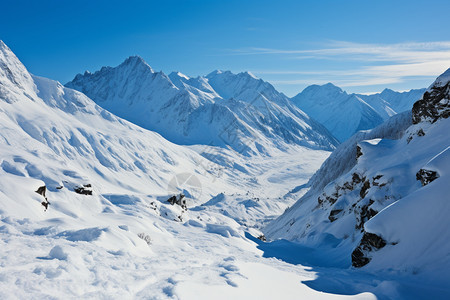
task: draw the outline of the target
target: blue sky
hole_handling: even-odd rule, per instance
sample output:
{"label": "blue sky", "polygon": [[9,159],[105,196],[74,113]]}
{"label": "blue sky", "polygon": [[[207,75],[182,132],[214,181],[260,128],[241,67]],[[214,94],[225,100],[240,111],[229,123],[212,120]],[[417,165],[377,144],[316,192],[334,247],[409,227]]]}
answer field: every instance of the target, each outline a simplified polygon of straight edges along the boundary
{"label": "blue sky", "polygon": [[115,66],[131,55],[141,55],[155,70],[180,71],[190,76],[205,75],[215,69],[230,70],[234,72],[249,71],[275,85],[277,89],[292,97],[308,85],[332,82],[347,91],[367,93],[380,91],[386,87],[398,90],[427,87],[435,77],[450,67],[450,38],[449,21],[450,1],[354,0],[278,1],[234,1],[92,1],[44,0],[40,1],[0,0],[1,13],[0,24],[0,37],[18,56],[32,73],[58,80],[65,83],[84,70],[94,71],[105,65]]}

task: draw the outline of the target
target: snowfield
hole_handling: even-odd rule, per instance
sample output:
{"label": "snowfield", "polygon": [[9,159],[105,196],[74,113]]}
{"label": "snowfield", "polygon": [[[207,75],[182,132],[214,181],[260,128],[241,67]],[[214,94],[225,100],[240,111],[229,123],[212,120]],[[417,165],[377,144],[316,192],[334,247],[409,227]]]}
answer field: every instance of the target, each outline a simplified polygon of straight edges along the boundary
{"label": "snowfield", "polygon": [[[382,255],[374,256],[372,264],[379,260],[379,268],[349,268],[349,257],[336,252],[336,238],[327,235],[328,242],[320,248],[285,240],[265,242],[262,233],[267,225],[287,209],[287,213],[295,211],[296,201],[309,190],[316,191],[324,184],[311,187],[307,181],[328,157],[333,144],[326,135],[327,131],[307,138],[314,143],[286,143],[281,147],[268,149],[269,154],[241,155],[232,147],[196,144],[181,146],[168,141],[157,133],[142,128],[116,116],[98,105],[84,94],[66,87],[55,81],[31,75],[8,47],[0,40],[0,299],[7,299],[285,299],[390,299],[433,298],[450,295],[444,283],[447,273],[443,271],[424,281],[436,268],[437,263],[419,258],[428,245],[423,244],[403,259],[420,261],[423,265],[407,267],[415,272],[388,272]],[[437,204],[428,211],[446,224],[445,209],[441,195],[446,191],[448,148],[442,148],[430,157],[423,157],[413,165],[439,172],[439,178],[422,188],[418,182],[413,188],[418,191],[412,208],[404,208],[405,204],[391,205],[391,213],[397,215],[406,214],[410,209],[422,211],[419,224],[405,219],[404,224],[417,231],[421,240],[427,240],[427,234],[436,239],[437,246],[445,245],[445,230],[439,237],[432,227],[419,229],[420,224],[434,221],[417,199],[429,189],[442,188],[430,202]],[[399,241],[397,251],[410,247],[416,240],[405,231],[393,232],[391,226],[376,225],[393,222],[386,207],[385,221],[381,213],[365,224],[367,230],[381,235],[390,242]],[[226,92],[212,87],[221,81],[208,76],[210,84],[201,78],[193,80],[179,74],[170,74],[169,92],[183,85],[190,91],[212,95]],[[429,140],[439,134],[443,140],[449,120],[442,120],[425,128],[426,140],[416,136],[408,145],[433,145]],[[187,208],[167,201],[173,195],[179,197],[180,192],[185,195]],[[282,107],[291,118],[303,114],[296,110],[290,111],[284,103],[270,100],[274,106]],[[151,77],[167,78],[136,62]],[[382,139],[378,144],[363,146],[364,157],[370,157],[369,148],[382,146]],[[266,147],[275,141],[281,141],[278,136],[267,135]],[[315,127],[304,114],[301,124]],[[432,253],[441,257],[447,252],[444,247]],[[343,174],[339,172],[330,176],[334,179]],[[395,258],[400,254],[387,252]],[[301,141],[300,130],[295,136]],[[441,263],[447,265],[449,257]]]}
{"label": "snowfield", "polygon": [[280,217],[269,224],[264,230],[269,239],[283,238],[300,243],[306,247],[327,248],[331,257],[335,257],[338,264],[344,267],[351,266],[379,274],[393,274],[400,276],[411,277],[411,281],[418,281],[430,289],[428,296],[416,294],[420,298],[445,298],[449,296],[450,260],[450,236],[448,218],[450,211],[449,197],[450,141],[448,133],[450,128],[449,85],[448,74],[450,70],[438,78],[425,93],[421,100],[415,103],[412,112],[396,115],[381,125],[369,131],[358,133],[337,148],[308,183],[309,191],[303,195],[298,195],[298,201]]}

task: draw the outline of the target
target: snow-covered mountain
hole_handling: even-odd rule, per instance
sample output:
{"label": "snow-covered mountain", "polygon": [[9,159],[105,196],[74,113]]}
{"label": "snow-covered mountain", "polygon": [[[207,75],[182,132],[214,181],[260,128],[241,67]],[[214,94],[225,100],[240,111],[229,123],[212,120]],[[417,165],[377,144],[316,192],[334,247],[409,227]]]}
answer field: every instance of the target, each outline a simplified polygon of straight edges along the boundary
{"label": "snow-covered mountain", "polygon": [[[148,131],[115,116],[97,105],[82,93],[66,88],[55,81],[31,75],[3,41],[0,45],[0,85],[1,125],[0,136],[2,140],[2,170],[14,178],[31,177],[44,181],[51,192],[64,193],[65,189],[57,190],[60,186],[89,183],[98,194],[109,193],[118,193],[131,190],[142,193],[167,194],[167,183],[181,168],[186,172],[198,173],[198,163],[209,165],[214,169],[214,164],[207,161],[193,151],[169,142],[156,133]],[[117,179],[118,173],[122,179]],[[209,181],[214,181],[212,176]]]}
{"label": "snow-covered mountain", "polygon": [[410,110],[415,102],[422,97],[422,96],[426,90],[425,88],[423,89],[413,89],[409,91],[401,92],[394,91],[390,89],[385,89],[380,93],[373,94],[369,95],[365,95],[357,94],[362,99],[378,112],[383,119],[387,119],[395,114]]}
{"label": "snow-covered mountain", "polygon": [[[219,291],[223,298],[263,298],[273,289],[320,298],[334,296],[310,289],[305,284],[295,285],[290,283],[314,280],[315,274],[300,266],[283,270],[284,262],[264,258],[255,241],[247,237],[249,228],[235,221],[247,216],[257,219],[284,209],[284,201],[267,202],[250,199],[253,195],[231,196],[250,187],[247,179],[254,176],[225,169],[220,176],[215,175],[217,165],[205,159],[189,148],[173,144],[156,133],[141,128],[112,114],[96,104],[84,94],[63,86],[58,82],[32,75],[4,43],[0,41],[0,299],[131,298],[180,299],[209,299]],[[307,175],[329,152],[304,148],[298,158],[292,155],[290,167]],[[229,217],[211,200],[204,206],[197,206],[223,191],[227,192],[224,202],[237,204],[229,212],[235,219]],[[188,209],[167,202],[169,195],[185,192]],[[276,182],[280,176],[268,173],[266,182]],[[280,161],[269,164],[272,172],[281,165]],[[305,164],[296,169],[295,161],[305,159]],[[371,296],[368,292],[355,298]],[[280,178],[285,182],[288,171]],[[261,158],[261,167],[268,163]],[[258,180],[251,178],[254,186]]]}
{"label": "snow-covered mountain", "polygon": [[349,94],[333,84],[329,83],[324,85],[313,85],[306,88],[300,93],[291,99],[297,106],[322,124],[342,143],[358,131],[363,130],[371,129],[375,127],[391,116],[412,108],[413,103],[419,99],[425,90],[413,90],[401,93],[386,89],[381,93],[371,95]]}
{"label": "snow-covered mountain", "polygon": [[171,141],[180,144],[189,145],[198,144],[227,147],[245,155],[260,154],[269,155],[275,150],[280,150],[299,145],[315,149],[333,150],[338,141],[321,125],[311,119],[303,112],[292,104],[286,96],[278,92],[269,84],[247,72],[236,74],[229,72],[215,71],[205,77],[190,78],[176,71],[167,76],[161,72],[155,72],[140,57],[131,57],[115,68],[105,67],[94,73],[79,74],[65,86],[82,91],[104,108],[128,120],[145,128],[156,131]]}
{"label": "snow-covered mountain", "polygon": [[[412,111],[396,115],[374,129],[359,133],[338,147],[309,182],[310,190],[282,215],[265,229],[266,236],[271,239],[285,238],[307,245],[317,247],[339,266],[363,267],[367,270],[412,274],[418,280],[424,280],[438,288],[447,286],[450,273],[450,234],[448,230],[450,209],[449,195],[450,191],[450,141],[449,137],[450,121],[450,68],[432,84],[420,100],[415,103]],[[287,197],[295,197],[296,190]]]}

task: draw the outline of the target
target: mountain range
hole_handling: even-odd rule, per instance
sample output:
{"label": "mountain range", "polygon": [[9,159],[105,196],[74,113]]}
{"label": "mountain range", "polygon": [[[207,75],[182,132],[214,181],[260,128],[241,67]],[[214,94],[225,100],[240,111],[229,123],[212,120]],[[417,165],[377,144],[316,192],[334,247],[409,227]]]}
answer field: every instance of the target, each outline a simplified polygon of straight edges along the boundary
{"label": "mountain range", "polygon": [[335,139],[322,125],[308,117],[305,113],[291,103],[287,97],[275,90],[273,86],[247,72],[236,74],[229,72],[214,71],[205,77],[190,78],[178,72],[166,75],[162,72],[154,72],[152,68],[139,57],[131,57],[115,68],[105,67],[94,73],[79,74],[65,86],[82,92],[106,109],[119,116],[147,129],[155,131],[174,143],[186,145],[200,144],[228,148],[245,155],[261,154],[270,156],[274,150],[284,150],[292,145],[327,150],[334,149],[337,144]]}
{"label": "mountain range", "polygon": [[331,83],[322,86],[316,85],[309,86],[300,93],[291,99],[296,105],[327,128],[341,143],[349,138],[358,131],[363,130],[371,129],[382,123],[383,121],[396,114],[412,108],[413,103],[419,99],[425,91],[425,89],[412,90],[408,92],[401,93],[386,89],[379,93],[370,95],[354,94],[348,94],[344,91]]}
{"label": "mountain range", "polygon": [[228,299],[305,297],[309,299],[338,298],[372,299],[413,298],[448,298],[450,269],[449,200],[450,143],[448,136],[450,117],[450,68],[427,89],[400,93],[388,90],[372,95],[348,94],[332,84],[309,87],[292,99],[279,92],[270,84],[247,72],[214,71],[206,76],[192,78],[176,71],[168,75],[155,71],[139,57],[130,57],[117,67],[105,67],[94,73],[86,72],[64,86],[56,81],[31,74],[11,50],[0,40],[0,298],[103,298],[210,299],[212,294]]}
{"label": "mountain range", "polygon": [[293,98],[289,98],[278,91],[269,83],[259,79],[249,72],[235,74],[229,71],[215,71],[203,77],[191,78],[179,72],[172,72],[168,76],[162,72],[155,72],[142,58],[135,56],[127,59],[117,67],[105,67],[93,73],[87,72],[77,75],[66,86],[83,92],[103,107],[117,115],[143,127],[158,132],[168,139],[178,144],[203,144],[229,148],[248,155],[259,154],[270,155],[273,149],[285,149],[291,145],[298,145],[321,149],[332,149],[358,131],[374,128],[390,116],[411,108],[413,103],[423,94],[424,90],[413,90],[401,93],[386,89],[382,93],[369,95],[348,94],[332,84],[310,86]]}

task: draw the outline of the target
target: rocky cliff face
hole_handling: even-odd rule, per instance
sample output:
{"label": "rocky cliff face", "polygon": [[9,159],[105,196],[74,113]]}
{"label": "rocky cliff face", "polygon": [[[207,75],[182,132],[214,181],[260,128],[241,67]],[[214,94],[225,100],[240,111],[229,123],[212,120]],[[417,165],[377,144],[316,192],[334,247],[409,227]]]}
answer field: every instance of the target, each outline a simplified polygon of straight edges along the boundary
{"label": "rocky cliff face", "polygon": [[447,81],[450,77],[450,69],[449,69],[437,79],[435,83],[424,93],[423,98],[415,103],[412,110],[413,116],[413,124],[417,124],[421,122],[427,122],[434,123],[440,119],[444,118],[448,118],[450,115],[450,82]]}
{"label": "rocky cliff face", "polygon": [[[446,272],[443,266],[450,266],[450,261],[446,258],[450,250],[450,233],[443,229],[450,225],[447,217],[450,212],[450,204],[447,199],[450,192],[448,184],[450,169],[450,141],[447,135],[450,129],[449,104],[450,69],[438,78],[425,93],[422,99],[415,103],[412,113],[394,117],[378,128],[368,132],[365,136],[357,135],[336,149],[309,183],[311,189],[293,206],[265,229],[265,236],[270,239],[285,238],[320,248],[327,246],[333,240],[333,251],[347,257],[347,266],[361,267],[366,266],[371,269],[403,269]],[[408,117],[409,121],[404,120],[404,126],[396,126],[394,120],[400,117]]]}

